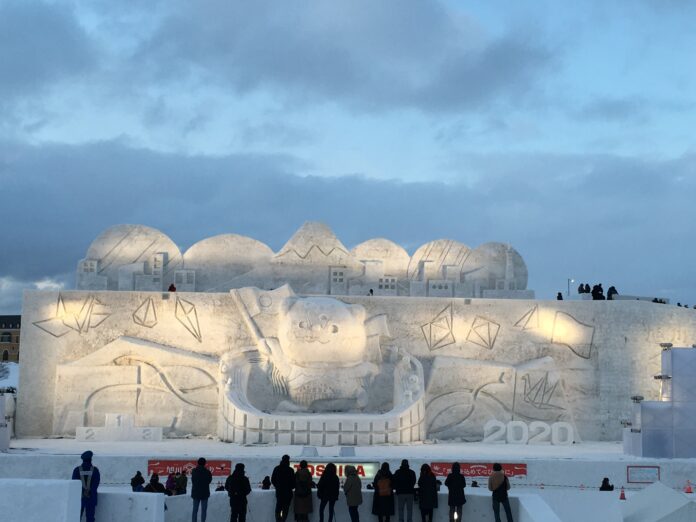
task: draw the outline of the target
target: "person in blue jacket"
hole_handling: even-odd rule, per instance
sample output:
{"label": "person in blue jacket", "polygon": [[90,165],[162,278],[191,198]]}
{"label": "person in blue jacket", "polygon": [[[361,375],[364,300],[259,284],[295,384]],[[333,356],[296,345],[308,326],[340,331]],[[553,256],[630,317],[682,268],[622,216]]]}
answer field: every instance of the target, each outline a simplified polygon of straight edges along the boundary
{"label": "person in blue jacket", "polygon": [[94,522],[95,518],[95,512],[98,500],[97,493],[100,481],[100,474],[98,468],[92,465],[93,451],[86,451],[81,456],[82,464],[74,468],[72,475],[72,480],[80,480],[81,484],[81,507],[80,520],[84,512],[86,518],[86,522]]}

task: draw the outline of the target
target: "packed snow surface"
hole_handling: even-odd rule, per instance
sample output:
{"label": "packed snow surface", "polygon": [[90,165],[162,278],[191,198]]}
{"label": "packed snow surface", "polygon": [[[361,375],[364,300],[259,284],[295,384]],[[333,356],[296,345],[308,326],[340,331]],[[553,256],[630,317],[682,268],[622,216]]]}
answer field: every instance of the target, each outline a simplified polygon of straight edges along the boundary
{"label": "packed snow surface", "polygon": [[17,363],[9,362],[0,363],[0,388],[4,388],[11,387],[17,388],[19,380],[19,366]]}

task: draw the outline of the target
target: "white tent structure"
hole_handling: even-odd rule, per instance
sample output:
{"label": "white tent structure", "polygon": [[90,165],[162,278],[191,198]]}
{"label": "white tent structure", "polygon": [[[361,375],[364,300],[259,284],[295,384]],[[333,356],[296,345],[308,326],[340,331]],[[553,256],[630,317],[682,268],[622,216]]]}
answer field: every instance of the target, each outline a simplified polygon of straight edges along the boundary
{"label": "white tent structure", "polygon": [[692,500],[685,494],[675,491],[662,483],[656,482],[628,498],[623,508],[624,522],[687,522],[696,520],[696,501]]}

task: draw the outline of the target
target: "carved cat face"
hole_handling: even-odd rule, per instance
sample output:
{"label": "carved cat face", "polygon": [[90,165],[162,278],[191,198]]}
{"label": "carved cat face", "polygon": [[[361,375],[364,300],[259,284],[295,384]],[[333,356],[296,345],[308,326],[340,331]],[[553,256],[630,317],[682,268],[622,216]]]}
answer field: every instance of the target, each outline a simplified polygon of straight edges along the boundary
{"label": "carved cat face", "polygon": [[281,315],[278,337],[283,351],[292,362],[299,365],[314,365],[318,363],[326,363],[338,368],[342,365],[350,365],[362,362],[366,359],[366,333],[364,324],[366,313],[364,307],[357,305],[350,305],[333,298],[317,297],[295,299]]}

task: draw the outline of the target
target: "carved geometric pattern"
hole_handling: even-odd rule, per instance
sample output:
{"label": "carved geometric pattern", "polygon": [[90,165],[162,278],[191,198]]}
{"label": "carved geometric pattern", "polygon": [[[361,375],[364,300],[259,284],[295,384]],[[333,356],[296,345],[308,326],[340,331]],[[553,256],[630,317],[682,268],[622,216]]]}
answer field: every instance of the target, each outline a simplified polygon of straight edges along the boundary
{"label": "carved geometric pattern", "polygon": [[472,325],[466,340],[487,349],[493,349],[495,344],[500,327],[500,324],[480,316],[476,316],[472,324]]}
{"label": "carved geometric pattern", "polygon": [[61,337],[71,331],[75,331],[81,334],[97,327],[111,315],[103,304],[99,300],[92,296],[87,296],[82,304],[79,313],[71,313],[67,312],[63,297],[59,294],[56,306],[56,311],[54,317],[34,322],[35,326],[55,337]]}
{"label": "carved geometric pattern", "polygon": [[135,323],[144,327],[151,328],[155,326],[158,322],[155,305],[153,298],[149,297],[134,311],[132,316]]}
{"label": "carved geometric pattern", "polygon": [[433,319],[429,322],[421,326],[422,331],[428,348],[432,351],[456,343],[453,333],[453,311],[451,303],[444,309]]}
{"label": "carved geometric pattern", "polygon": [[196,309],[195,305],[189,301],[182,299],[177,296],[175,308],[175,318],[200,342],[202,342],[202,337]]}
{"label": "carved geometric pattern", "polygon": [[276,257],[281,257],[293,253],[299,258],[304,260],[308,258],[310,254],[314,251],[318,251],[322,256],[327,257],[333,256],[334,252],[339,252],[346,256],[350,255],[347,251],[339,247],[334,247],[329,250],[325,252],[320,245],[313,244],[306,252],[305,254],[302,254],[295,249],[294,248],[290,248],[276,255]]}
{"label": "carved geometric pattern", "polygon": [[539,320],[538,305],[534,305],[531,309],[526,312],[515,322],[514,326],[523,329],[521,330],[526,330],[538,328],[539,324]]}
{"label": "carved geometric pattern", "polygon": [[563,410],[564,408],[551,402],[559,383],[558,379],[553,385],[549,385],[549,372],[546,372],[544,376],[539,378],[536,382],[531,383],[531,377],[528,373],[522,377],[524,384],[523,401],[539,409],[559,409]]}
{"label": "carved geometric pattern", "polygon": [[551,340],[551,344],[558,344],[566,346],[575,354],[579,357],[586,359],[591,359],[595,326],[583,323],[568,313],[557,311],[555,315]]}

